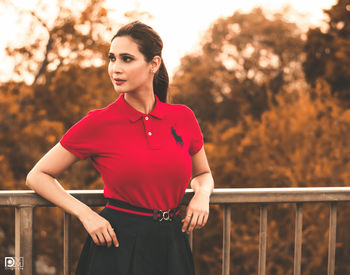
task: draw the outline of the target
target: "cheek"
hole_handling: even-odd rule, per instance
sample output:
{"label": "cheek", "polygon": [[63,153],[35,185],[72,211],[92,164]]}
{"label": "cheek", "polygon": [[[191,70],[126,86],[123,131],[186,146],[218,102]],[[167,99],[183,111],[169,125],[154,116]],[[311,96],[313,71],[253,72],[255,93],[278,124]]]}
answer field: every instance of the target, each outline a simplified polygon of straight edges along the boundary
{"label": "cheek", "polygon": [[138,76],[134,79],[140,79],[144,77],[147,73],[147,69],[146,66],[138,64],[136,64],[134,65],[129,67],[128,74],[130,76],[134,76],[132,77]]}
{"label": "cheek", "polygon": [[112,79],[112,67],[110,62],[108,65],[108,74]]}

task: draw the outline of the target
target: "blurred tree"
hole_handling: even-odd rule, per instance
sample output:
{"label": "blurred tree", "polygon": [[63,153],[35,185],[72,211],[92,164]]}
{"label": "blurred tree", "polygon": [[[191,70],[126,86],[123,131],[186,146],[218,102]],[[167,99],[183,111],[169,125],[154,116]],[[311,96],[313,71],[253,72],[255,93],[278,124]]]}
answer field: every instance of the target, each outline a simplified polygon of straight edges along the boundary
{"label": "blurred tree", "polygon": [[[239,175],[244,175],[245,181],[231,181],[231,185],[242,187],[246,185],[250,187],[268,186],[275,187],[298,186],[328,186],[345,185],[348,179],[347,162],[350,151],[343,139],[350,130],[347,118],[348,112],[339,106],[339,102],[331,96],[329,85],[324,81],[319,81],[313,92],[309,92],[306,85],[303,89],[292,89],[287,93],[276,95],[277,105],[264,113],[260,122],[254,121],[248,117],[237,126],[228,128],[222,135],[217,143],[218,147],[229,146],[222,151],[232,157],[225,162],[228,167],[222,173],[227,174],[233,171],[240,171]],[[239,145],[235,142],[239,136]],[[239,165],[234,165],[236,160]]]}
{"label": "blurred tree", "polygon": [[[217,187],[238,187],[242,188],[261,187],[304,187],[327,186],[347,186],[350,179],[350,149],[347,143],[347,137],[350,130],[350,110],[341,108],[338,99],[333,97],[329,85],[323,80],[319,80],[313,90],[306,86],[296,89],[292,84],[284,89],[288,92],[276,94],[277,104],[264,112],[260,121],[253,120],[248,114],[237,125],[227,119],[209,126],[209,140],[206,144],[206,150]],[[258,228],[259,219],[258,207],[233,206],[231,235],[232,241],[231,274],[257,274]],[[293,232],[294,216],[294,206],[290,205],[274,205],[269,207],[268,226],[268,251],[267,274],[292,274],[294,255],[294,236]],[[327,239],[329,218],[327,205],[305,205],[303,227],[303,274],[323,274],[327,265],[328,243]],[[216,241],[217,236],[213,232],[217,231],[217,225],[222,223],[222,213],[215,210],[210,215],[215,215],[216,223],[209,223],[204,233],[198,237],[198,242],[207,247],[213,244],[212,250],[217,251],[214,259],[220,259],[222,243]],[[349,255],[349,243],[345,242],[347,233],[343,230],[336,242],[343,253],[337,253],[336,271],[346,270],[345,274],[350,273],[350,268],[344,254]],[[204,257],[198,257],[196,262],[201,274],[217,274],[221,267],[221,261],[209,267]],[[342,228],[348,228],[350,210],[346,208],[342,217],[338,217],[338,224],[342,224]]]}
{"label": "blurred tree", "polygon": [[[6,53],[16,61],[15,72],[22,78],[27,80],[30,75],[33,82],[29,84],[22,82],[9,81],[0,85],[0,170],[0,189],[28,189],[24,184],[26,175],[38,160],[52,147],[56,144],[64,133],[90,110],[103,107],[112,102],[117,96],[114,91],[107,73],[108,54],[109,44],[108,39],[112,38],[111,27],[103,0],[93,0],[84,2],[84,8],[80,11],[64,6],[64,1],[59,1],[57,17],[50,23],[41,18],[39,14],[45,12],[38,8],[34,11],[22,11],[23,15],[30,13],[34,20],[29,27],[27,37],[27,43],[23,46],[18,48],[8,47]],[[48,210],[39,208],[35,212],[35,220],[36,228],[34,232],[35,244],[34,257],[39,259],[43,255],[50,260],[49,265],[55,266],[59,275],[62,267],[62,225],[63,211],[52,208]],[[103,189],[103,183],[98,172],[88,160],[76,164],[62,174],[59,180],[65,189]],[[14,214],[10,210],[7,215],[0,215],[0,231],[4,232],[0,237],[1,248],[0,252],[2,256],[11,255],[10,251],[14,241],[13,230],[13,224],[9,222],[9,217]],[[73,223],[72,232],[77,235],[72,240],[73,269],[81,249],[86,232],[80,223]],[[40,28],[45,31],[46,35],[41,33],[37,38],[32,35]],[[1,1],[3,5],[13,3],[6,1]]]}
{"label": "blurred tree", "polygon": [[[281,187],[346,186],[350,179],[349,166],[349,158],[350,152],[346,142],[350,129],[349,110],[341,106],[340,101],[334,97],[333,87],[323,80],[315,80],[314,86],[308,87],[301,69],[305,55],[301,33],[294,24],[283,21],[280,14],[268,20],[259,8],[248,14],[235,13],[232,17],[218,19],[203,38],[202,51],[184,56],[172,82],[172,102],[183,102],[194,110],[203,129],[206,142],[206,150],[217,187]],[[231,274],[256,274],[258,256],[258,208],[237,207],[232,213],[232,241]],[[289,234],[294,217],[291,205],[278,205],[270,208],[274,211],[269,216],[269,229],[267,274],[290,274],[293,267],[294,234]],[[304,213],[303,265],[302,269],[305,274],[323,274],[327,264],[328,209],[323,204],[307,207]],[[201,274],[217,274],[221,268],[221,252],[222,243],[218,242],[217,227],[222,221],[222,212],[214,208],[211,215],[216,216],[208,224],[204,232],[197,235],[196,244],[206,251],[210,250],[211,256],[199,254],[195,257],[197,270]],[[340,253],[337,257],[337,271],[350,273],[345,257]],[[338,39],[337,49],[344,56],[349,48],[347,41]],[[339,240],[338,245],[349,256],[349,245]],[[337,28],[345,29],[349,25],[343,17],[344,25],[335,20]],[[338,220],[346,229],[349,224],[348,219],[343,217]],[[345,70],[340,70],[340,74],[333,70],[333,78],[349,73]],[[310,72],[318,70],[318,63],[310,67]],[[322,38],[315,37],[314,43],[322,43]],[[313,49],[309,49],[308,54],[317,52]],[[347,66],[346,60],[338,66]],[[348,210],[344,210],[344,217],[348,216]],[[349,88],[344,87],[344,93],[349,92]],[[342,237],[348,239],[343,230]],[[350,10],[347,3],[345,10]]]}
{"label": "blurred tree", "polygon": [[328,10],[323,11],[329,16],[328,26],[328,30],[324,32],[319,28],[309,29],[307,36],[307,41],[305,45],[305,49],[307,56],[303,66],[307,80],[314,86],[316,82],[317,78],[323,78],[330,84],[333,94],[340,98],[346,106],[350,106],[350,4],[349,0],[338,0],[338,2]]}
{"label": "blurred tree", "polygon": [[[173,101],[178,102],[184,102],[194,109],[202,122],[214,122],[227,119],[236,123],[246,114],[250,114],[254,119],[259,119],[262,113],[268,109],[269,100],[273,100],[273,95],[284,85],[302,77],[301,73],[302,47],[301,32],[295,24],[284,21],[280,14],[275,14],[272,19],[268,19],[259,7],[246,14],[236,12],[230,17],[218,19],[211,27],[203,38],[202,48],[200,52],[189,54],[182,58],[180,68],[175,74],[172,81]],[[269,96],[265,84],[269,78],[269,85],[273,94]]]}
{"label": "blurred tree", "polygon": [[[101,36],[101,30],[112,37],[110,24],[107,17],[107,12],[103,7],[103,0],[94,0],[89,2],[80,14],[76,15],[60,1],[58,16],[50,28],[35,12],[30,12],[33,16],[47,32],[48,40],[43,35],[20,48],[7,47],[7,51],[10,56],[19,61],[15,67],[18,72],[24,77],[26,71],[33,75],[34,82],[30,85],[23,83],[9,82],[4,84],[0,87],[2,100],[0,103],[2,108],[1,126],[4,131],[3,147],[0,151],[5,153],[5,158],[9,160],[15,179],[23,179],[25,175],[44,152],[54,145],[66,130],[92,109],[105,106],[113,101],[116,96],[112,89],[107,72],[107,58],[109,45],[105,38]],[[29,30],[37,29],[38,25],[35,20]],[[44,57],[40,60],[40,52],[44,49]],[[108,30],[100,29],[105,25]],[[23,144],[23,136],[27,138]],[[44,42],[45,46],[40,47]]]}
{"label": "blurred tree", "polygon": [[[6,49],[7,54],[17,61],[14,71],[20,77],[30,74],[33,79],[33,84],[39,83],[50,85],[50,79],[47,73],[66,69],[73,65],[78,65],[82,67],[100,67],[106,58],[108,47],[107,38],[111,36],[112,27],[110,21],[107,16],[108,12],[104,7],[104,0],[90,0],[82,11],[78,14],[62,0],[58,0],[57,7],[58,8],[57,15],[52,23],[46,22],[39,14],[46,11],[20,10],[21,14],[31,14],[32,20],[28,29],[27,43],[21,47],[17,48],[9,46]],[[34,30],[38,33],[39,28],[45,33],[40,33],[39,37],[33,37]],[[42,2],[36,5],[41,6]]]}

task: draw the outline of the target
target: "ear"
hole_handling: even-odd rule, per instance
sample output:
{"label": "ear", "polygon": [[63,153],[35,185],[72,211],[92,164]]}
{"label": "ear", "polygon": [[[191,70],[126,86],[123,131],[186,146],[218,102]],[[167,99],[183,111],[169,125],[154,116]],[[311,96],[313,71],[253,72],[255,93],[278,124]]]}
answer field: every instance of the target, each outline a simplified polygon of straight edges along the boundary
{"label": "ear", "polygon": [[158,71],[161,64],[161,57],[157,56],[154,56],[150,63],[151,65],[151,73],[155,74]]}

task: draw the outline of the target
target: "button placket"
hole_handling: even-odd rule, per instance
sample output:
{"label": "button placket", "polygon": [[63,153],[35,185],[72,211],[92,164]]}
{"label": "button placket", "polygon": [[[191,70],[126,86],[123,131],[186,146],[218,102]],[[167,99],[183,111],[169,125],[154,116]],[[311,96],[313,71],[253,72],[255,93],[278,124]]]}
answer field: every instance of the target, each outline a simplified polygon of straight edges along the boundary
{"label": "button placket", "polygon": [[147,140],[151,148],[151,149],[155,149],[159,148],[159,146],[154,138],[154,133],[152,129],[152,123],[150,117],[151,116],[145,115],[143,120],[146,137]]}

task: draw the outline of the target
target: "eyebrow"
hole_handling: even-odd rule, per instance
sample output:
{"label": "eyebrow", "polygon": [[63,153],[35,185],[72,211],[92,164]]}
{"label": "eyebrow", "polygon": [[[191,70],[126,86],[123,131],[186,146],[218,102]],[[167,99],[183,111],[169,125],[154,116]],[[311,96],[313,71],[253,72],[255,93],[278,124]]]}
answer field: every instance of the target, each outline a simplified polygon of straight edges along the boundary
{"label": "eyebrow", "polygon": [[[127,56],[136,57],[134,55],[127,53],[121,53],[118,55],[123,56]],[[110,51],[109,55],[115,56],[115,54],[111,52]]]}

